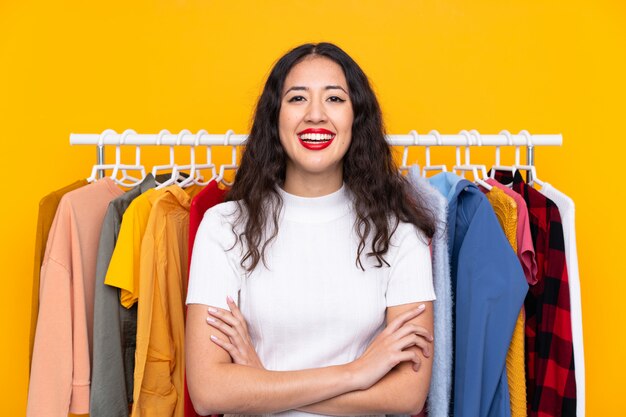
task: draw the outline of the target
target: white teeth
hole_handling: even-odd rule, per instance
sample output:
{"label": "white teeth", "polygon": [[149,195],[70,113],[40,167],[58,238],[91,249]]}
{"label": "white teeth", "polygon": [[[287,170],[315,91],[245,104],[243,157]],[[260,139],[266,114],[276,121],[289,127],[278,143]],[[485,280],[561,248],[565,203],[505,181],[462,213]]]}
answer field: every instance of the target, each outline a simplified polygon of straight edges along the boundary
{"label": "white teeth", "polygon": [[299,134],[299,138],[303,140],[314,141],[327,141],[333,139],[335,135],[331,134],[317,134],[308,133],[300,135]]}

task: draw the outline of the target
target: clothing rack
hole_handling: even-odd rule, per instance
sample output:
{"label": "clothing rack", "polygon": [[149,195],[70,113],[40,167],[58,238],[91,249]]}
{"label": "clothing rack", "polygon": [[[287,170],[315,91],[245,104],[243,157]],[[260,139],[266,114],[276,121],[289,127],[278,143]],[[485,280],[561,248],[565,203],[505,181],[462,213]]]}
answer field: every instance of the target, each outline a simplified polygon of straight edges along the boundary
{"label": "clothing rack", "polygon": [[[497,134],[481,134],[475,130],[468,131],[464,130],[457,134],[441,134],[435,129],[426,134],[419,134],[415,131],[405,134],[390,134],[386,136],[389,145],[406,147],[417,146],[428,147],[451,146],[461,147],[490,146],[514,146],[518,149],[524,145],[527,149],[527,165],[534,165],[534,147],[539,146],[562,146],[562,134],[529,134],[525,129],[516,134],[512,134],[505,130]],[[187,130],[183,130],[176,135],[164,130],[157,134],[139,134],[129,129],[120,134],[110,129],[98,134],[84,134],[70,133],[70,145],[97,145],[97,164],[104,164],[104,146],[109,145],[158,146],[240,146],[244,145],[248,135],[242,134],[235,134],[231,129],[224,134],[210,134],[204,129],[194,134]]]}

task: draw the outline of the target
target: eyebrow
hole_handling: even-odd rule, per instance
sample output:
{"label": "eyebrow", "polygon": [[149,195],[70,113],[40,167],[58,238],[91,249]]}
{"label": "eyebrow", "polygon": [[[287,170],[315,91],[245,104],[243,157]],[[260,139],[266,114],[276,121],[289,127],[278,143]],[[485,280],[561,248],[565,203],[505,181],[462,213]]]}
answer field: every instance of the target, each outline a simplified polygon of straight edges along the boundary
{"label": "eyebrow", "polygon": [[[308,87],[302,86],[294,86],[292,87],[291,87],[286,91],[284,95],[285,95],[291,91],[297,91],[295,90],[304,91],[308,91],[309,89]],[[323,89],[326,90],[339,89],[343,91],[347,94],[349,93],[342,87],[338,85],[328,85]]]}

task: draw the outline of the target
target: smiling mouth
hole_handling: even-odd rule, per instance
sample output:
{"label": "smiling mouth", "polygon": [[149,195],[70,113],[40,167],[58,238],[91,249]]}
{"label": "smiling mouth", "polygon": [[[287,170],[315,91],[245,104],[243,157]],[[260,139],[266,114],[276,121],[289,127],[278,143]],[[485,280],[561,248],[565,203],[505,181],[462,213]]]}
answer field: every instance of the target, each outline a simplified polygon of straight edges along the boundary
{"label": "smiling mouth", "polygon": [[300,143],[303,147],[311,151],[320,151],[329,147],[335,138],[336,134],[332,133],[302,133],[297,135]]}
{"label": "smiling mouth", "polygon": [[298,138],[302,141],[308,143],[323,143],[333,140],[336,134],[307,133],[304,134],[302,134],[298,135]]}

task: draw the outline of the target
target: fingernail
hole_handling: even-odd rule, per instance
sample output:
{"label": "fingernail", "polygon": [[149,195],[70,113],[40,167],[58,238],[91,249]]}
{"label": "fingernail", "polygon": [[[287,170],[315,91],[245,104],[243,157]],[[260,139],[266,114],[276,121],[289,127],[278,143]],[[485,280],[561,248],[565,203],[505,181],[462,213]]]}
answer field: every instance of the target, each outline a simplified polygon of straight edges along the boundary
{"label": "fingernail", "polygon": [[234,303],[234,300],[229,296],[227,296],[227,301],[230,303]]}
{"label": "fingernail", "polygon": [[216,336],[212,335],[210,336],[211,340],[216,341],[218,338]]}
{"label": "fingernail", "polygon": [[216,313],[219,311],[216,308],[210,307],[209,306],[208,311],[212,313]]}
{"label": "fingernail", "polygon": [[434,337],[431,335],[429,338],[429,339],[431,342],[434,341]]}
{"label": "fingernail", "polygon": [[425,309],[425,304],[422,304],[418,306],[418,310],[421,310]]}
{"label": "fingernail", "polygon": [[217,321],[215,319],[211,317],[207,317],[207,319],[205,319],[209,322],[214,323]]}

